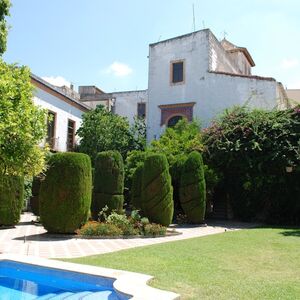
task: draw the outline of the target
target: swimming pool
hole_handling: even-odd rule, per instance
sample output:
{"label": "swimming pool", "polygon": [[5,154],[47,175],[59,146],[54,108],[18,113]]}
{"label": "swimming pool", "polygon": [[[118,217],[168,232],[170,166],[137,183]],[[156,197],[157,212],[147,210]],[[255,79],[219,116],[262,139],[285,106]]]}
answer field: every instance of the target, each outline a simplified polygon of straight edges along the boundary
{"label": "swimming pool", "polygon": [[75,300],[79,299],[86,300],[112,300],[129,299],[129,297],[116,292],[113,287],[113,280],[97,276],[47,268],[3,259],[0,263],[0,299],[25,300],[31,300],[35,299],[44,300],[48,299],[55,300],[59,300],[63,299],[70,300]]}
{"label": "swimming pool", "polygon": [[175,293],[158,289],[151,287],[147,284],[153,277],[148,275],[120,270],[77,264],[55,260],[32,256],[25,256],[9,254],[0,254],[0,300],[31,300],[35,299],[40,300],[80,300],[123,300],[127,299],[138,300],[151,300],[155,299],[164,300],[179,300],[181,296]]}

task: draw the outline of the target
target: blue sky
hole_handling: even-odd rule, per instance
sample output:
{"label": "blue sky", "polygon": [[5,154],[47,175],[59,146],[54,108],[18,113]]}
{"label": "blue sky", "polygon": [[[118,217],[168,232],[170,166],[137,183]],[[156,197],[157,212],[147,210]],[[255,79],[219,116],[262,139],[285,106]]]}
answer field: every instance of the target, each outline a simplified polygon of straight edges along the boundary
{"label": "blue sky", "polygon": [[121,90],[147,89],[148,67],[148,44],[191,32],[193,28],[193,17],[192,8],[194,3],[196,30],[210,28],[217,38],[223,38],[222,32],[226,31],[228,40],[239,46],[247,47],[257,65],[252,72],[258,75],[274,77],[290,88],[300,88],[300,1],[295,0],[158,0],[17,0],[12,0],[11,17],[7,20],[11,26],[9,34],[7,51],[4,56],[5,61],[28,65],[35,74],[42,77],[49,77],[57,83],[67,81],[77,85],[96,85],[107,92]]}

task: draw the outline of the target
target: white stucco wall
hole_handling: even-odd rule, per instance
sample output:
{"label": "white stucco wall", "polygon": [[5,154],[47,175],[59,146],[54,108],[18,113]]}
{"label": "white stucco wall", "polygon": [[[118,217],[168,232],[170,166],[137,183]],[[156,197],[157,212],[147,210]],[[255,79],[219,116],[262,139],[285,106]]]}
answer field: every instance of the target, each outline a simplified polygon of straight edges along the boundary
{"label": "white stucco wall", "polygon": [[[272,108],[276,107],[276,81],[271,79],[263,80],[263,79],[212,73],[210,69],[217,70],[211,66],[223,66],[228,73],[231,68],[236,71],[234,64],[224,53],[220,56],[219,50],[212,41],[210,30],[204,30],[193,34],[150,45],[149,56],[149,75],[148,98],[147,138],[148,142],[159,137],[166,127],[160,125],[161,117],[161,111],[159,105],[196,102],[193,109],[193,117],[199,119],[204,127],[208,126],[213,118],[227,108],[237,105],[247,104],[252,107],[265,108]],[[170,85],[170,61],[179,59],[185,60],[185,83],[176,85]]]}
{"label": "white stucco wall", "polygon": [[[36,88],[34,92],[34,98],[33,100],[36,105],[44,109],[50,110],[56,113],[56,126],[55,137],[57,140],[55,150],[63,152],[67,150],[67,133],[68,119],[75,121],[75,130],[77,131],[81,124],[83,111],[46,92],[40,88]],[[74,141],[79,141],[76,137]]]}
{"label": "white stucco wall", "polygon": [[201,105],[196,104],[195,106],[194,115],[200,118],[204,127],[208,126],[211,120],[221,113],[224,109],[229,108],[235,105],[248,105],[249,107],[256,108],[271,109],[276,107],[276,81],[253,79],[245,77],[241,77],[226,75],[211,73],[207,73],[204,87],[198,95],[201,100]]}
{"label": "white stucco wall", "polygon": [[[209,58],[208,51],[209,47],[208,40],[208,31],[204,30],[191,35],[186,36],[151,45],[149,51],[149,66],[148,99],[147,136],[148,141],[159,137],[164,130],[160,125],[161,117],[161,111],[158,105],[165,104],[170,104],[188,102],[197,102],[201,106],[201,100],[197,98],[204,85],[206,71],[208,70]],[[180,60],[185,59],[185,84],[170,85],[170,62],[175,60]]]}
{"label": "white stucco wall", "polygon": [[218,71],[232,73],[241,73],[238,67],[238,65],[236,61],[234,61],[231,55],[228,55],[222,46],[216,38],[211,32],[208,33],[209,43],[209,69],[213,71]]}
{"label": "white stucco wall", "polygon": [[147,90],[142,90],[140,91],[135,91],[123,92],[113,93],[113,96],[115,100],[114,106],[115,104],[115,106],[114,110],[116,114],[121,115],[119,116],[127,117],[131,125],[134,121],[134,117],[137,116],[138,103],[146,103],[146,119],[147,117]]}

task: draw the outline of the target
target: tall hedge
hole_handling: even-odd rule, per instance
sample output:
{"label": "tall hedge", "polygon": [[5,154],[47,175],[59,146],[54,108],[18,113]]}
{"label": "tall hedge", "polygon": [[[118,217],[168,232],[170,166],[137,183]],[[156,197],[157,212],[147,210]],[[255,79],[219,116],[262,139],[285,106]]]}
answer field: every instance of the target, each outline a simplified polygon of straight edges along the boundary
{"label": "tall hedge", "polygon": [[21,213],[24,203],[24,179],[20,177],[14,176],[0,175],[0,225],[4,225],[9,226],[17,224],[19,222]]}
{"label": "tall hedge", "polygon": [[40,213],[41,221],[47,231],[54,233],[72,233],[86,222],[90,211],[92,183],[91,164],[90,158],[86,154],[78,153],[57,153],[52,156],[49,161],[49,167],[47,171],[45,180],[42,183],[40,189]]}
{"label": "tall hedge", "polygon": [[181,176],[180,193],[180,201],[182,208],[187,216],[189,222],[197,224],[203,222],[205,216],[206,200],[206,188],[202,156],[199,152],[194,151],[188,155],[188,157],[184,164]]}
{"label": "tall hedge", "polygon": [[135,170],[132,177],[131,193],[131,202],[132,206],[136,209],[141,209],[141,196],[142,186],[141,188],[142,182],[143,171],[144,169],[144,164],[142,163],[138,165],[138,166]]}
{"label": "tall hedge", "polygon": [[38,216],[40,215],[39,208],[40,207],[39,202],[39,193],[42,179],[42,175],[38,175],[38,176],[33,177],[32,186],[32,195],[30,198],[30,204],[31,210],[34,214]]}
{"label": "tall hedge", "polygon": [[173,200],[173,189],[171,183],[171,177],[169,173],[169,166],[165,155],[161,154],[150,154],[145,160],[142,174],[141,195],[140,202],[141,200],[141,208],[144,215],[149,218],[150,221],[167,226],[171,223],[173,216],[174,209]]}
{"label": "tall hedge", "polygon": [[124,198],[123,194],[124,188],[124,167],[123,160],[121,154],[117,151],[106,151],[98,153],[98,154],[95,160],[94,185],[93,192],[92,209],[92,216],[97,221],[99,212],[107,205],[110,211],[115,210],[121,210],[123,207]]}

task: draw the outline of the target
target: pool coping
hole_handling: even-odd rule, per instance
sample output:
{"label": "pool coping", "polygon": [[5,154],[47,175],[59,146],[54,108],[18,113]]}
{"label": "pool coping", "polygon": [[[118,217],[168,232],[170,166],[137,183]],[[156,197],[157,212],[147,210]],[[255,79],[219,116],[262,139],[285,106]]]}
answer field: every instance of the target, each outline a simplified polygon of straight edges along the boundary
{"label": "pool coping", "polygon": [[7,254],[0,254],[0,261],[7,260],[43,267],[74,272],[83,274],[99,276],[109,279],[115,279],[113,286],[116,291],[122,294],[132,296],[131,300],[148,300],[152,299],[169,300],[180,300],[180,295],[173,292],[166,291],[151,287],[147,283],[154,277],[149,275],[138,273],[107,268],[72,263],[32,256],[26,256]]}

